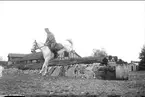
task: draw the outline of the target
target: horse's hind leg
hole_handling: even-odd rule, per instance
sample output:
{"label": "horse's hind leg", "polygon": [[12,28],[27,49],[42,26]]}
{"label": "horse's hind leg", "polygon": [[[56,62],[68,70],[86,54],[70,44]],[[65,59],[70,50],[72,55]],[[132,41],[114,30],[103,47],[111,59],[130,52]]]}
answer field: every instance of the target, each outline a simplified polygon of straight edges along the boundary
{"label": "horse's hind leg", "polygon": [[43,70],[44,66],[44,63],[39,73],[41,74]]}
{"label": "horse's hind leg", "polygon": [[47,68],[50,58],[46,58],[45,61],[44,68],[41,68],[44,70],[41,70],[45,72],[41,74],[43,75],[46,75],[47,71]]}
{"label": "horse's hind leg", "polygon": [[45,61],[42,67],[42,68],[39,73],[42,74],[40,73],[44,72],[45,65]]}
{"label": "horse's hind leg", "polygon": [[40,73],[45,74],[43,72],[45,71],[45,67],[47,70],[46,65],[47,62],[46,61],[46,58],[41,69],[39,73],[42,74]]}
{"label": "horse's hind leg", "polygon": [[45,64],[44,67],[42,69],[42,75],[44,76],[47,72],[47,66]]}

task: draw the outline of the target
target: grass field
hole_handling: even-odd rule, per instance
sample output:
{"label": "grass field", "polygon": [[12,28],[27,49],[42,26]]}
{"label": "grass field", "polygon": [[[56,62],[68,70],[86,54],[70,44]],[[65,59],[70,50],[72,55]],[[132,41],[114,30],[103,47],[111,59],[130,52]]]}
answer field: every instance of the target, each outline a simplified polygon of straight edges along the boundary
{"label": "grass field", "polygon": [[3,72],[3,76],[4,77],[0,78],[0,95],[34,95],[32,96],[39,95],[97,95],[97,97],[108,97],[110,96],[108,95],[113,95],[109,97],[142,97],[145,96],[145,72],[133,72],[128,75],[130,75],[129,80],[125,81],[109,80],[88,79],[75,78],[59,77],[51,77],[47,76],[43,77],[42,76],[38,74],[38,70],[25,70],[25,71],[14,69],[8,69]]}

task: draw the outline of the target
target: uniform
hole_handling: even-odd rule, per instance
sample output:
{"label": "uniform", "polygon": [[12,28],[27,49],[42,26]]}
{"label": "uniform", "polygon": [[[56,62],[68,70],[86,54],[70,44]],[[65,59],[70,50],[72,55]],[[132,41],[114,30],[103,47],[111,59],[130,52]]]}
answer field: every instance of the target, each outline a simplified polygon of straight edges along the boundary
{"label": "uniform", "polygon": [[45,28],[45,30],[47,34],[47,38],[45,44],[46,45],[47,45],[54,54],[56,59],[57,55],[57,51],[61,50],[62,48],[63,50],[63,45],[59,43],[57,43],[53,34],[53,33],[50,32],[48,28]]}

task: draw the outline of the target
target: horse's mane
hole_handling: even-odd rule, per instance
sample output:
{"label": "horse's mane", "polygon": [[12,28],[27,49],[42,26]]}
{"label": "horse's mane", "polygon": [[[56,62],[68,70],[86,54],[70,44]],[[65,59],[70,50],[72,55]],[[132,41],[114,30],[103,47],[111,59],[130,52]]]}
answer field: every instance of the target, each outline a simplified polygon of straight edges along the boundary
{"label": "horse's mane", "polygon": [[42,46],[44,46],[44,43],[36,41],[37,43],[38,44]]}

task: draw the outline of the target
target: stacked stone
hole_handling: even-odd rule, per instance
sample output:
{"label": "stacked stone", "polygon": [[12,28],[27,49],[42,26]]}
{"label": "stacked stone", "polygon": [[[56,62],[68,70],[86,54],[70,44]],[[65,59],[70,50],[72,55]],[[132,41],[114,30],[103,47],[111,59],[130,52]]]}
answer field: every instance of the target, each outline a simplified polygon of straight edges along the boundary
{"label": "stacked stone", "polygon": [[95,63],[91,64],[77,64],[69,66],[57,66],[51,69],[49,72],[51,72],[51,76],[58,76],[62,74],[63,73],[65,74],[63,75],[69,77],[84,78],[88,78],[86,79],[91,78],[96,78],[96,75],[98,75],[98,70],[100,66],[100,63]]}

